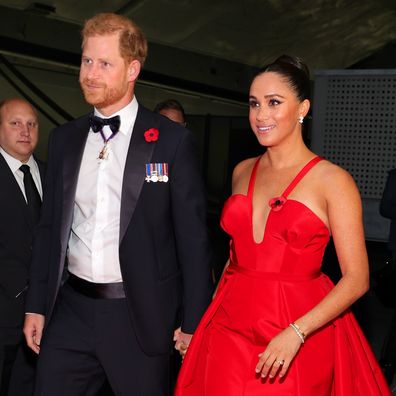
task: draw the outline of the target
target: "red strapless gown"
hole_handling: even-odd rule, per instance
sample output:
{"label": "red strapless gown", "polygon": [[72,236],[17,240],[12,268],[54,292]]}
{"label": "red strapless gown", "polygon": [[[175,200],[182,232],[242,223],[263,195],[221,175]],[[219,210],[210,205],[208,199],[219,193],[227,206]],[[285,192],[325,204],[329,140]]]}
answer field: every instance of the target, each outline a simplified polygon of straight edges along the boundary
{"label": "red strapless gown", "polygon": [[286,197],[298,182],[321,158],[316,157],[303,168],[278,200],[272,200],[273,205],[268,218],[262,242],[255,243],[252,232],[252,196],[258,160],[253,170],[247,196],[238,193],[230,197],[224,206],[221,222],[223,229],[231,235],[230,264],[223,277],[216,296],[203,317],[195,333],[180,372],[175,393],[178,396],[331,396],[369,396],[392,395],[371,349],[352,313],[347,311],[323,328],[308,337],[293,361],[286,376],[282,379],[276,378],[263,380],[254,373],[259,355],[273,337],[321,301],[334,285],[320,270],[323,254],[329,239],[329,229],[306,205]]}

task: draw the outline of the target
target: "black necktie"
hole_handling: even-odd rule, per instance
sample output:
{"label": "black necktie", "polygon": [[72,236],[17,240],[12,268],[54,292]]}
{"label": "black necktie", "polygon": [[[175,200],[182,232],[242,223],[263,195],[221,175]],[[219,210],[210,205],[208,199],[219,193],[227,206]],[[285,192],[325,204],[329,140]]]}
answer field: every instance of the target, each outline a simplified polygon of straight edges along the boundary
{"label": "black necktie", "polygon": [[101,132],[103,128],[105,125],[109,125],[110,128],[114,136],[119,131],[120,123],[120,117],[119,115],[109,118],[101,118],[91,114],[90,119],[90,125],[93,131],[93,132],[98,133],[96,132]]}
{"label": "black necktie", "polygon": [[24,187],[30,215],[33,225],[36,225],[39,219],[40,213],[41,203],[41,199],[38,191],[30,171],[30,167],[25,164],[19,168],[24,174]]}

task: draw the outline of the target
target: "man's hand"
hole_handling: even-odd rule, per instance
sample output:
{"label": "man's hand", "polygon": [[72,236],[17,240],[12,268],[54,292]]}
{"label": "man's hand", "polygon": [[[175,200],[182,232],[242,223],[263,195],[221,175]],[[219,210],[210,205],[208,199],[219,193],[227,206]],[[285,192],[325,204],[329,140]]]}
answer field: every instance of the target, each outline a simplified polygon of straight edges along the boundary
{"label": "man's hand", "polygon": [[40,344],[45,321],[45,316],[38,314],[34,313],[30,313],[25,315],[24,329],[23,330],[26,340],[27,344],[34,352],[38,354],[40,350]]}
{"label": "man's hand", "polygon": [[180,326],[179,328],[175,330],[174,335],[173,341],[175,341],[175,349],[178,350],[183,359],[186,353],[191,340],[193,335],[182,332]]}

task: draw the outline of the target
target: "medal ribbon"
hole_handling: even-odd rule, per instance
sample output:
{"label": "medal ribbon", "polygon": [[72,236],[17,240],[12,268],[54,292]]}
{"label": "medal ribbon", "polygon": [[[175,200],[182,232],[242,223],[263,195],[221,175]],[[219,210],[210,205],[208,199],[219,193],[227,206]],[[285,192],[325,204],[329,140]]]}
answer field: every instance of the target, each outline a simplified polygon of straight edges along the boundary
{"label": "medal ribbon", "polygon": [[[107,155],[107,143],[118,133],[120,125],[120,117],[119,115],[109,118],[104,118],[98,117],[94,115],[90,115],[90,125],[94,133],[100,132],[102,139],[104,143],[104,146],[99,154],[99,159],[106,159]],[[107,139],[103,131],[103,126],[108,125],[111,131],[111,134]]]}

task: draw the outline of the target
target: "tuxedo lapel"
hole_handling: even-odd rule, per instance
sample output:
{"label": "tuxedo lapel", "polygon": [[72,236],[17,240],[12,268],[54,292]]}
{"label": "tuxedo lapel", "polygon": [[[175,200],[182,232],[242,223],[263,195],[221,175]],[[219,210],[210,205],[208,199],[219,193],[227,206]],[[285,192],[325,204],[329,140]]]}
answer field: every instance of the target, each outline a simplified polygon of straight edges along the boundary
{"label": "tuxedo lapel", "polygon": [[41,161],[35,158],[36,162],[38,166],[40,175],[41,185],[43,187],[43,191],[44,189],[45,179],[46,165]]}
{"label": "tuxedo lapel", "polygon": [[147,142],[144,137],[144,132],[150,128],[158,128],[160,122],[154,120],[150,112],[143,107],[139,105],[139,107],[129,147],[124,171],[121,202],[120,221],[120,243],[121,243],[134,212],[140,194],[143,186],[146,174],[145,175],[146,164],[151,162],[151,158],[157,142]]}
{"label": "tuxedo lapel", "polygon": [[79,120],[78,121],[74,128],[67,131],[69,135],[67,139],[68,143],[64,150],[63,173],[63,205],[62,216],[61,235],[62,251],[66,251],[72,222],[76,191],[79,172],[83,154],[89,130],[89,115]]}

